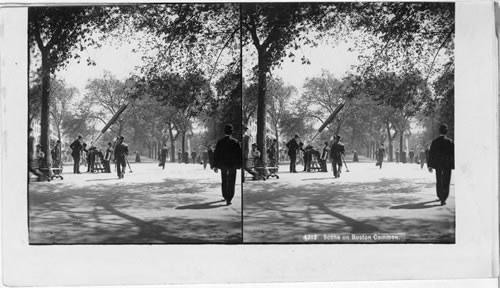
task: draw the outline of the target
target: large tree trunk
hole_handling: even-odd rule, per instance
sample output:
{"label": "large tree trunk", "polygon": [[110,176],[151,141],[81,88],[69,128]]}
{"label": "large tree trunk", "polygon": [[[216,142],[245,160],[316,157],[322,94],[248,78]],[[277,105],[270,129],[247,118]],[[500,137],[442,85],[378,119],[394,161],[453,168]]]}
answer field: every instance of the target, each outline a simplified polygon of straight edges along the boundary
{"label": "large tree trunk", "polygon": [[185,152],[185,148],[186,136],[186,132],[183,131],[182,133],[181,144],[182,149],[181,162],[185,162],[184,154]]}
{"label": "large tree trunk", "polygon": [[403,146],[404,147],[403,143],[404,141],[404,135],[403,131],[400,131],[400,144],[400,161],[404,163],[406,162],[406,153],[402,153],[404,152]]}
{"label": "large tree trunk", "polygon": [[[50,116],[49,112],[50,106],[50,64],[47,53],[48,52],[42,51],[42,88],[41,111],[41,140],[42,150],[45,154],[44,164],[46,168],[51,166],[50,148]],[[42,170],[46,175],[50,174],[50,170]]]}
{"label": "large tree trunk", "polygon": [[257,146],[261,153],[261,158],[264,164],[267,162],[266,147],[266,143],[265,139],[266,133],[266,87],[267,83],[266,74],[264,54],[262,51],[258,51],[259,56],[258,63],[258,88],[257,111]]}
{"label": "large tree trunk", "polygon": [[275,132],[275,136],[277,141],[276,144],[276,149],[278,158],[279,160],[279,138],[278,127],[277,122],[274,126]]}

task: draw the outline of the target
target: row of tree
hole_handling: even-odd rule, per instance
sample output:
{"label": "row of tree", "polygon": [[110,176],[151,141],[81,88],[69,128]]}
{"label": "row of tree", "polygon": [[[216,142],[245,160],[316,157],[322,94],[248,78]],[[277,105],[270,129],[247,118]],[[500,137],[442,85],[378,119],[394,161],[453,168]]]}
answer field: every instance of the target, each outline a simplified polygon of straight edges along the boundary
{"label": "row of tree", "polygon": [[[180,136],[183,153],[185,149],[185,139],[196,121],[208,127],[206,139],[222,135],[221,121],[241,124],[241,117],[232,112],[240,100],[241,88],[239,53],[240,49],[239,6],[231,4],[162,4],[158,5],[36,7],[29,8],[29,26],[30,70],[32,74],[29,93],[30,111],[30,125],[33,118],[39,118],[41,123],[41,143],[45,153],[49,155],[49,123],[51,116],[60,136],[63,130],[67,135],[85,134],[89,138],[96,135],[95,124],[104,123],[125,103],[130,103],[129,107],[111,129],[117,134],[129,134],[132,141],[146,145],[164,143],[170,138],[171,151],[175,151],[173,144]],[[75,91],[56,78],[58,71],[65,68],[71,59],[80,59],[82,51],[90,47],[100,47],[106,40],[118,43],[135,39],[139,45],[131,52],[142,53],[144,63],[128,83],[117,79],[107,72],[102,78],[89,81],[84,98],[69,107]],[[95,65],[94,59],[87,59],[87,64]],[[104,142],[113,136],[105,135]]]}
{"label": "row of tree", "polygon": [[[363,143],[368,148],[374,141],[381,143],[388,141],[391,158],[394,138],[399,137],[402,151],[404,133],[408,131],[412,119],[418,117],[429,131],[434,131],[438,122],[447,122],[453,132],[453,98],[454,58],[453,54],[454,22],[454,3],[374,3],[291,3],[284,5],[276,3],[263,3],[243,5],[242,16],[244,59],[252,59],[255,66],[250,74],[254,75],[244,93],[244,114],[252,116],[253,111],[252,104],[256,104],[257,134],[257,143],[259,150],[266,151],[266,107],[275,105],[269,83],[271,69],[278,69],[285,57],[296,58],[295,52],[305,45],[314,46],[320,42],[334,45],[339,41],[349,39],[357,44],[350,49],[357,52],[361,64],[354,68],[354,72],[343,79],[336,79],[326,72],[321,76],[309,79],[304,87],[305,91],[295,108],[283,113],[281,129],[286,135],[305,130],[303,135],[312,130],[309,122],[301,123],[303,119],[314,118],[323,122],[338,104],[347,103],[343,110],[328,128],[334,133],[347,135],[353,143]],[[308,64],[309,60],[302,56],[302,64]],[[252,94],[256,96],[256,103],[252,103]]]}

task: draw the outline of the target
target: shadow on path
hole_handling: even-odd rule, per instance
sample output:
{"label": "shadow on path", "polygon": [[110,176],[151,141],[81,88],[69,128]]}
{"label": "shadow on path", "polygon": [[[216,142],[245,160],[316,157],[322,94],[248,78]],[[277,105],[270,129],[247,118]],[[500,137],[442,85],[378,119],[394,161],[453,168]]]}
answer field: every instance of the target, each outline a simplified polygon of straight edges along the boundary
{"label": "shadow on path", "polygon": [[438,207],[442,206],[440,204],[428,205],[428,204],[436,202],[439,202],[439,200],[432,200],[434,201],[429,201],[417,203],[413,203],[395,206],[390,207],[390,209],[425,209],[434,207]]}
{"label": "shadow on path", "polygon": [[97,205],[103,207],[107,211],[115,215],[130,221],[140,229],[137,236],[138,239],[151,239],[158,240],[164,242],[184,243],[195,242],[204,242],[200,239],[186,239],[164,234],[168,231],[165,227],[149,222],[143,220],[121,212],[117,210],[113,207],[107,202],[102,202],[98,201]]}
{"label": "shadow on path", "polygon": [[221,200],[219,201],[214,201],[206,203],[198,204],[194,204],[176,207],[175,209],[180,209],[178,210],[187,209],[193,209],[197,210],[202,209],[210,209],[223,207],[228,206],[223,204],[221,205],[211,205],[217,203],[225,202],[225,200]]}
{"label": "shadow on path", "polygon": [[331,177],[319,178],[315,178],[301,179],[301,181],[311,181],[326,180],[331,180],[335,178],[332,175]]}
{"label": "shadow on path", "polygon": [[322,203],[317,204],[317,205],[319,209],[327,214],[337,218],[343,221],[352,228],[352,233],[368,233],[381,232],[379,231],[381,230],[374,226],[366,224],[349,217],[333,211],[331,210]]}

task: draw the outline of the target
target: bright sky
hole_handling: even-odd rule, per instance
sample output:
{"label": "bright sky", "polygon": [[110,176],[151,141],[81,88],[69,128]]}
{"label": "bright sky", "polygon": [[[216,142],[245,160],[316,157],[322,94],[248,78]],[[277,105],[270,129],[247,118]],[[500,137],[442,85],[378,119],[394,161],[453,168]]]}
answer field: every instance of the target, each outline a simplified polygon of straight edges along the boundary
{"label": "bright sky", "polygon": [[[295,61],[293,63],[290,58],[286,58],[286,59],[279,68],[272,71],[273,76],[278,76],[282,78],[286,84],[295,86],[300,94],[306,79],[320,75],[322,70],[328,71],[334,74],[334,76],[340,79],[349,71],[351,66],[358,63],[357,54],[353,52],[349,52],[347,48],[351,47],[352,43],[340,43],[336,46],[320,45],[314,48],[304,47],[296,53]],[[311,64],[307,65],[303,65],[301,59],[302,55],[303,55],[310,60]]]}
{"label": "bright sky", "polygon": [[[85,92],[85,86],[89,80],[102,77],[105,71],[109,71],[120,80],[124,81],[131,75],[134,70],[134,68],[142,63],[140,54],[131,52],[134,47],[136,47],[136,44],[123,43],[122,45],[104,45],[100,48],[88,48],[80,53],[81,59],[80,63],[72,59],[67,67],[63,70],[57,72],[57,76],[65,80],[69,86],[73,86],[79,89],[81,97]],[[86,59],[89,57],[96,62],[96,66],[88,66]]]}

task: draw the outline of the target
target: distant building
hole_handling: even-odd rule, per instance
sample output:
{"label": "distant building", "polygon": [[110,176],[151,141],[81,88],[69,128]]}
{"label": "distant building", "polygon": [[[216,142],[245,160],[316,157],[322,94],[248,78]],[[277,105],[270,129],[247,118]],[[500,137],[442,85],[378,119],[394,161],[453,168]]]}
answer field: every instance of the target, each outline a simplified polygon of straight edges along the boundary
{"label": "distant building", "polygon": [[[257,119],[255,118],[251,118],[247,124],[250,138],[250,143],[256,143],[257,135]],[[272,118],[269,114],[267,115],[266,116],[266,138],[269,139],[275,139],[276,137],[276,132],[272,123]]]}
{"label": "distant building", "polygon": [[[39,119],[38,118],[34,118],[31,123],[31,127],[33,130],[33,136],[35,137],[35,141],[34,145],[41,143],[41,124]],[[58,140],[58,135],[57,130],[54,126],[52,122],[53,121],[49,121],[49,126],[50,134],[49,138],[51,142],[54,142]],[[63,148],[68,141],[69,141],[67,137],[64,136],[66,135],[61,135],[61,140]]]}

